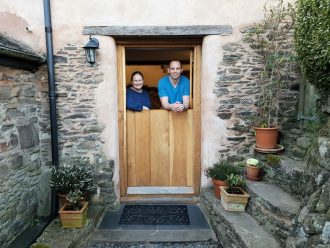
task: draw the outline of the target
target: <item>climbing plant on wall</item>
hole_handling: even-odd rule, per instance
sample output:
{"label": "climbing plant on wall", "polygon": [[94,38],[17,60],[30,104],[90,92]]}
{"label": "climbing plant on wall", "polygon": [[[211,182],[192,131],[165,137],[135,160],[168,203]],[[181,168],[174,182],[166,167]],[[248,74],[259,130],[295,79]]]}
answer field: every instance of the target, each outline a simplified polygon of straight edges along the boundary
{"label": "climbing plant on wall", "polygon": [[329,0],[298,0],[298,7],[295,31],[295,44],[299,63],[300,63],[308,81],[316,87],[320,93],[330,94],[330,13],[330,4]]}

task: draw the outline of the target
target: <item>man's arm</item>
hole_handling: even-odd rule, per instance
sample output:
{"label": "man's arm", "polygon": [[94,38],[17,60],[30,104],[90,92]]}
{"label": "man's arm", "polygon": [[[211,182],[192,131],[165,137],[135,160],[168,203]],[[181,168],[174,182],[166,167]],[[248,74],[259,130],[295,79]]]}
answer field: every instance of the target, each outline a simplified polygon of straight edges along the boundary
{"label": "man's arm", "polygon": [[184,110],[187,110],[189,108],[190,100],[190,96],[183,96],[183,100]]}
{"label": "man's arm", "polygon": [[168,97],[166,96],[162,97],[160,97],[160,100],[163,108],[167,110],[174,110],[174,104],[172,104],[168,103]]}

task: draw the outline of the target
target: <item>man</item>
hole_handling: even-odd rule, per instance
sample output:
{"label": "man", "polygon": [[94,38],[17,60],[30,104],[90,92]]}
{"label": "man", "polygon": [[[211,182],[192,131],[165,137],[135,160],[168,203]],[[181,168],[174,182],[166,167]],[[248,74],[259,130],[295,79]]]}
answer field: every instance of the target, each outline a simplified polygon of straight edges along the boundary
{"label": "man", "polygon": [[183,69],[180,61],[176,60],[172,60],[169,64],[168,73],[169,75],[165,76],[159,80],[158,85],[158,92],[162,106],[165,109],[177,112],[181,112],[187,110],[189,107],[190,83],[189,79],[181,74],[183,71]]}

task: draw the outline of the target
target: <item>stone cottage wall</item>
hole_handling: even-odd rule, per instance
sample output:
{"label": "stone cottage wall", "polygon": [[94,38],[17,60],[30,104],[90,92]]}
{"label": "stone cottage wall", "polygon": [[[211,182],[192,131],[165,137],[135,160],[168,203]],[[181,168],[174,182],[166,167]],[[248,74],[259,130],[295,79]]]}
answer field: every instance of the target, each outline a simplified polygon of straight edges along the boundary
{"label": "stone cottage wall", "polygon": [[[251,45],[246,38],[249,32],[249,28],[241,29],[242,39],[238,42],[223,44],[223,60],[219,67],[218,74],[218,79],[215,84],[214,92],[219,100],[218,113],[218,117],[226,121],[227,125],[226,136],[227,141],[226,144],[220,144],[219,150],[221,157],[236,160],[240,160],[242,155],[252,153],[255,142],[254,132],[252,128],[253,120],[261,88],[257,87],[262,68],[261,63],[261,57],[256,51],[251,48]],[[279,123],[281,124],[283,137],[287,131],[297,126],[297,115],[299,87],[296,77],[296,73],[294,67],[287,83],[287,88],[280,99]],[[284,144],[285,142],[282,138]]]}
{"label": "stone cottage wall", "polygon": [[114,167],[114,161],[107,159],[103,152],[101,134],[104,128],[99,123],[97,119],[96,106],[96,89],[103,80],[103,73],[99,71],[98,65],[92,66],[86,63],[84,51],[81,44],[69,44],[57,52],[55,56],[55,77],[57,89],[57,93],[58,125],[60,160],[68,157],[87,156],[95,163],[98,179],[98,203],[108,207],[112,205],[116,199],[113,182],[112,180]]}
{"label": "stone cottage wall", "polygon": [[[47,101],[47,73],[44,67],[35,73],[19,70],[6,68],[0,66],[0,247],[4,247],[33,222],[37,217],[39,198],[40,183],[43,174],[42,169],[42,162],[47,160],[50,154],[48,149],[49,137],[42,134],[39,130],[46,130],[48,125],[47,120],[43,121],[43,115],[48,110]],[[42,205],[49,205],[46,198]],[[41,151],[46,155],[42,160]]]}

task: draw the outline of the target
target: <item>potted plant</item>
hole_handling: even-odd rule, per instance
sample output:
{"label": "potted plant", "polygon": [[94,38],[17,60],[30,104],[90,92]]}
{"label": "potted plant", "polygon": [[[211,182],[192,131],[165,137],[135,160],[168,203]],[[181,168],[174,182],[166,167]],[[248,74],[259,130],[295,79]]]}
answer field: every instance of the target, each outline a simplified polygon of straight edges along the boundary
{"label": "potted plant", "polygon": [[239,175],[230,174],[227,178],[226,180],[228,184],[228,186],[222,186],[220,187],[221,191],[221,204],[227,212],[228,211],[235,211],[244,212],[245,210],[246,205],[250,196],[245,190],[243,190],[242,186],[245,185],[245,181],[243,177]]}
{"label": "potted plant", "polygon": [[63,160],[60,164],[59,169],[53,168],[50,179],[50,185],[58,194],[60,198],[60,206],[63,206],[66,200],[66,195],[70,192],[77,190],[81,191],[85,197],[90,193],[94,192],[96,189],[94,168],[89,159],[85,157],[79,158],[72,158]]}
{"label": "potted plant", "polygon": [[214,186],[215,195],[219,200],[221,195],[220,186],[224,186],[227,185],[226,181],[225,181],[228,175],[233,174],[240,174],[240,169],[237,167],[224,160],[223,160],[216,163],[215,163],[210,167],[206,169],[205,169],[204,173],[206,177],[211,178]]}
{"label": "potted plant", "polygon": [[62,223],[63,228],[80,228],[84,226],[86,222],[87,218],[88,203],[87,201],[83,201],[83,193],[79,190],[69,191],[66,197],[67,201],[59,211],[61,223]]}
{"label": "potted plant", "polygon": [[261,169],[261,165],[258,160],[253,158],[249,158],[248,160],[247,158],[246,169],[246,174],[247,178],[251,180],[256,181],[260,180]]}
{"label": "potted plant", "polygon": [[288,49],[288,43],[292,36],[294,20],[294,7],[289,3],[285,5],[282,0],[277,5],[265,10],[264,20],[249,32],[248,38],[251,42],[251,46],[259,54],[262,61],[262,68],[260,78],[258,81],[258,86],[260,89],[260,96],[257,103],[258,113],[255,117],[254,123],[254,127],[256,138],[256,147],[263,149],[273,149],[277,148],[278,132],[279,128],[278,119],[278,115],[280,107],[279,102],[283,90],[290,80],[290,72],[293,62],[293,54],[292,49]]}

